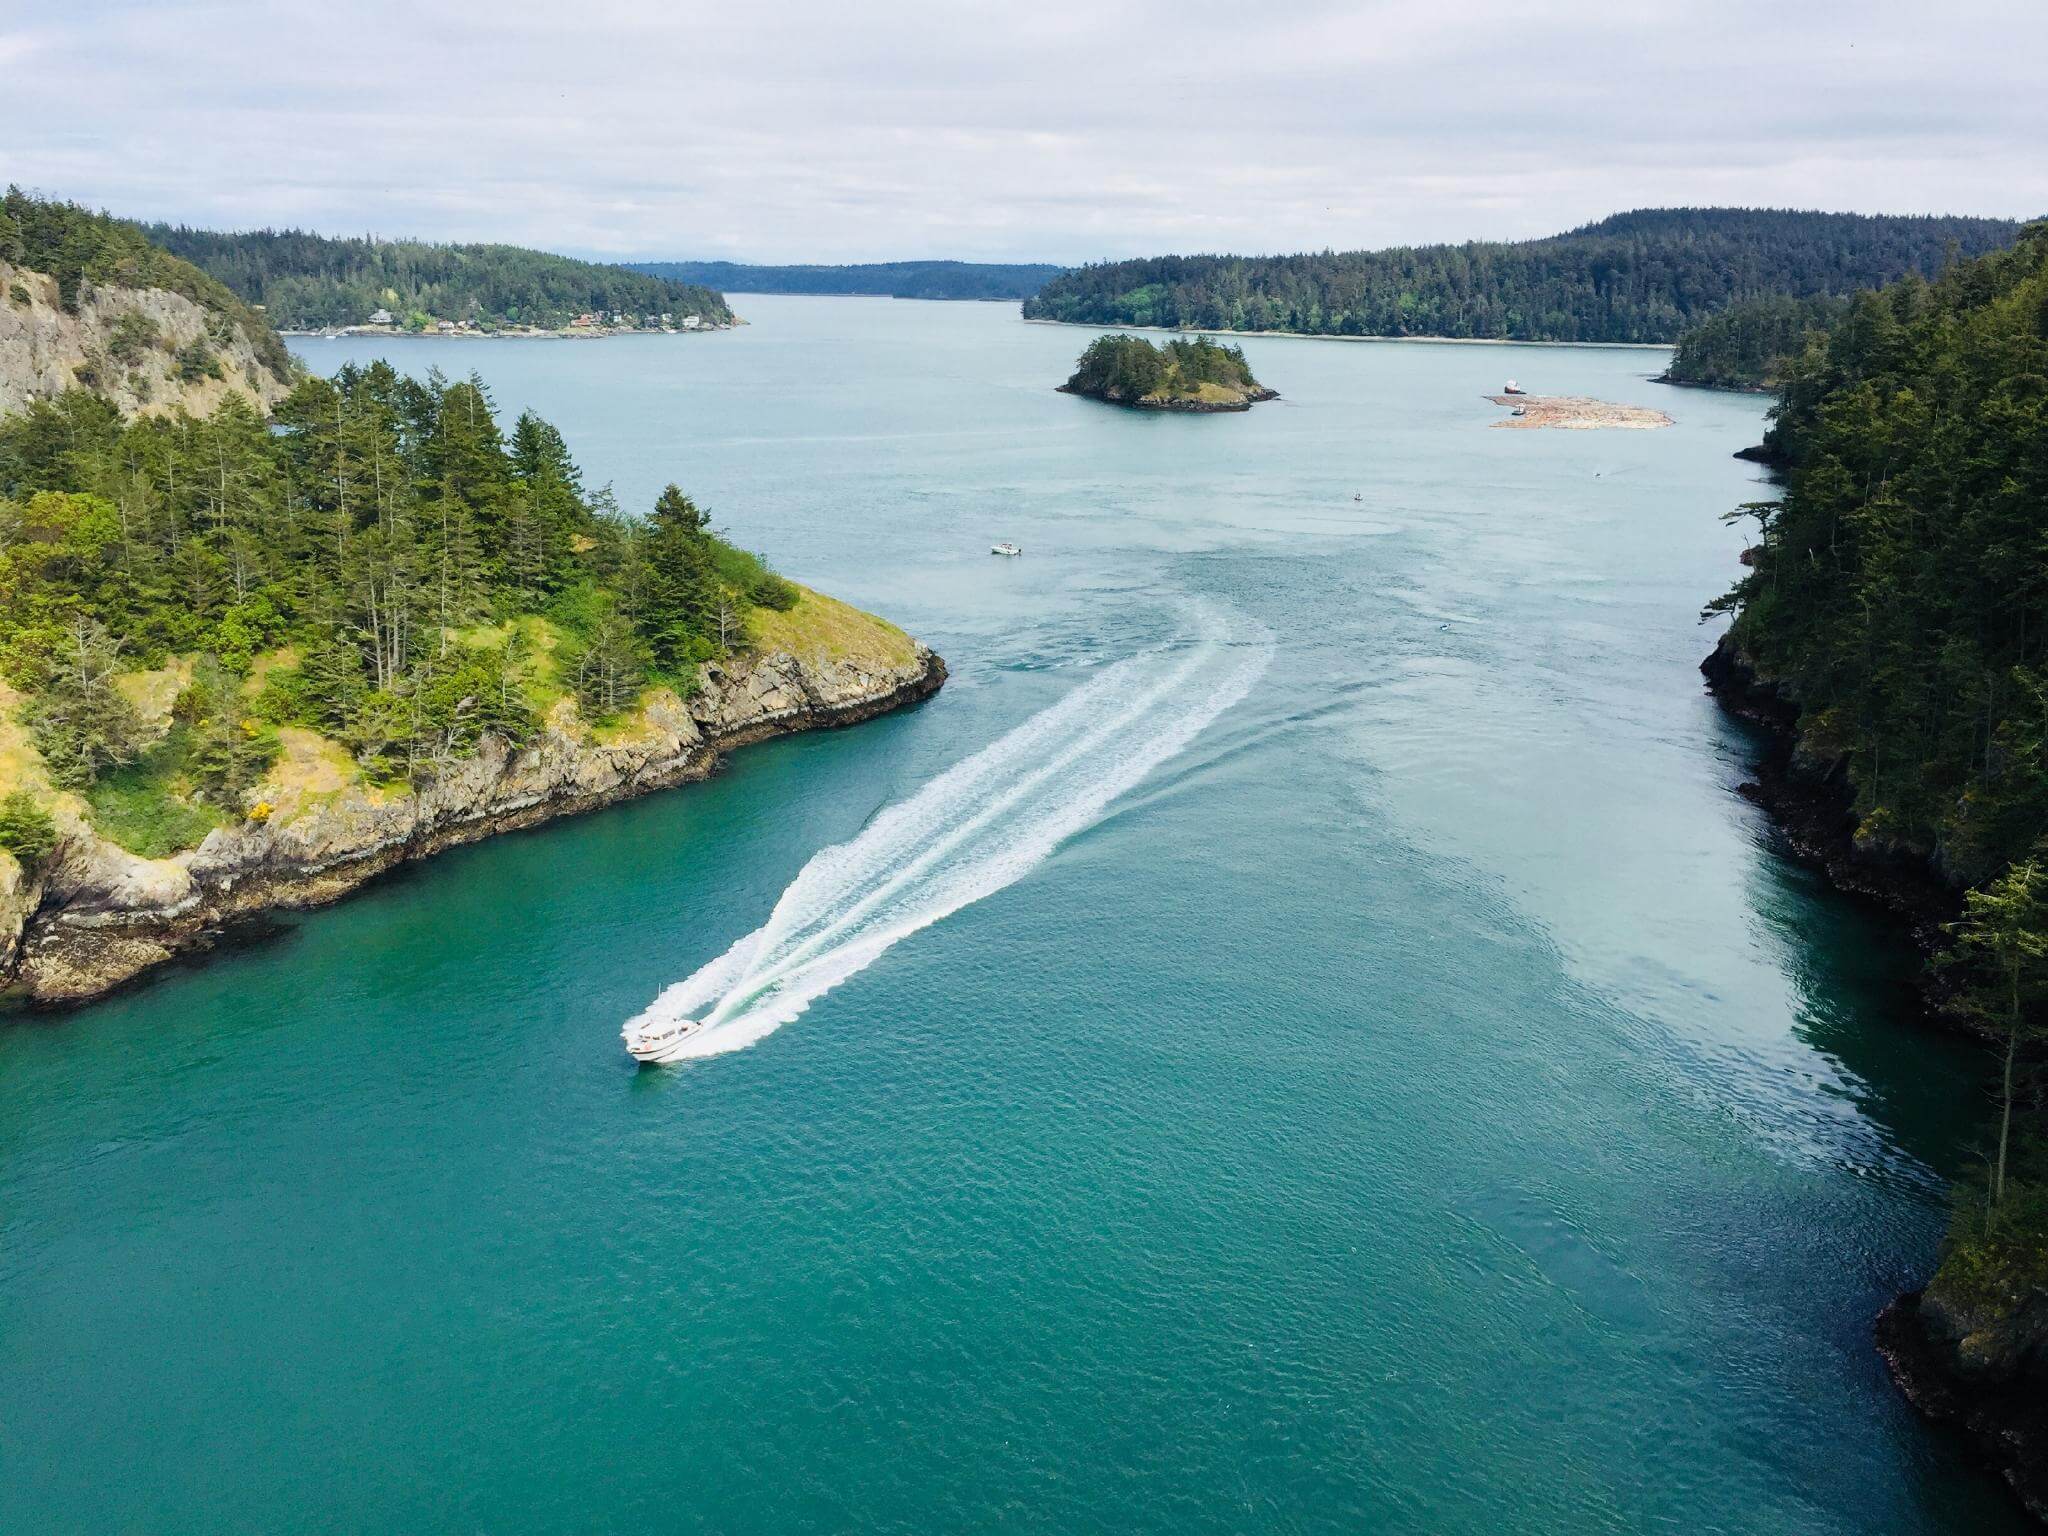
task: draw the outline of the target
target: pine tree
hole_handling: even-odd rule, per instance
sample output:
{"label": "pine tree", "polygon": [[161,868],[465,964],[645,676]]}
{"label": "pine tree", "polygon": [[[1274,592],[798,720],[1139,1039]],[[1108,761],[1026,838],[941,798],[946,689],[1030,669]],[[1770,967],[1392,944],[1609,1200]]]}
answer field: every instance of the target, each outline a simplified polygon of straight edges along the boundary
{"label": "pine tree", "polygon": [[2017,863],[1989,887],[1967,893],[1965,919],[1953,926],[1958,958],[1979,960],[1991,969],[1991,982],[1976,989],[1971,1000],[1984,1016],[1998,1020],[2004,1036],[1998,1145],[1991,1186],[1993,1212],[2005,1199],[2017,1070],[2025,1044],[2032,1034],[2025,1006],[2039,986],[2048,956],[2048,878],[2033,858]]}
{"label": "pine tree", "polygon": [[672,483],[658,496],[642,545],[645,573],[639,605],[639,625],[655,667],[674,674],[712,655],[717,596],[715,567],[708,539],[706,515]]}

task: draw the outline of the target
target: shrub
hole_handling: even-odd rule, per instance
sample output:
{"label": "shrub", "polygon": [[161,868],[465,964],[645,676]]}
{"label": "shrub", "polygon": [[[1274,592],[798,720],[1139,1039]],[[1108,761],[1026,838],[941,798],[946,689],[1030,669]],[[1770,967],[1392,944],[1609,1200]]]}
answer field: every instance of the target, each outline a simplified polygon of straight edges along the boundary
{"label": "shrub", "polygon": [[770,570],[748,590],[747,596],[754,605],[778,611],[787,611],[794,608],[800,597],[800,590],[794,583]]}
{"label": "shrub", "polygon": [[182,728],[185,753],[179,768],[195,796],[230,811],[240,808],[243,795],[262,778],[281,751],[277,735],[267,722],[244,713],[240,674],[207,659],[196,669],[194,679],[173,705],[173,718]]}
{"label": "shrub", "polygon": [[223,369],[217,357],[203,339],[195,339],[177,352],[178,374],[183,381],[191,383],[207,378],[223,378]]}
{"label": "shrub", "polygon": [[109,356],[124,365],[133,366],[159,340],[159,333],[155,323],[140,311],[132,310],[123,313],[113,326],[107,348]]}
{"label": "shrub", "polygon": [[144,858],[163,858],[199,843],[224,820],[217,810],[186,791],[192,732],[190,726],[178,725],[161,741],[135,761],[103,773],[86,791],[94,826],[105,837]]}
{"label": "shrub", "polygon": [[750,604],[785,612],[794,606],[800,594],[795,585],[772,570],[762,557],[714,537],[711,545],[717,575],[739,597]]}
{"label": "shrub", "polygon": [[32,868],[54,850],[57,840],[57,831],[53,818],[24,790],[17,789],[0,799],[0,848],[5,848],[25,867]]}
{"label": "shrub", "polygon": [[[1951,1224],[1938,1270],[1930,1288],[1964,1305],[2018,1308],[2026,1296],[2048,1284],[2048,1183],[2019,1180],[2008,1184],[2005,1200],[1994,1209],[1988,1208],[1984,1186],[1966,1182],[1955,1191]],[[2041,1167],[2043,1147],[2037,1141],[2022,1151],[2022,1167],[2031,1152],[2035,1171]]]}

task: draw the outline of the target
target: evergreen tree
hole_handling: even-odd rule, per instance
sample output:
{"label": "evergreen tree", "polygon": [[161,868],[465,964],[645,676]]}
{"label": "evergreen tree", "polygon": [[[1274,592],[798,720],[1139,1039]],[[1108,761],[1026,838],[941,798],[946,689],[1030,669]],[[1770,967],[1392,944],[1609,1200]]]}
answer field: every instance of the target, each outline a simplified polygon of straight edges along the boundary
{"label": "evergreen tree", "polygon": [[[0,673],[28,696],[23,712],[55,777],[90,794],[103,774],[149,753],[148,774],[235,812],[276,752],[273,725],[303,725],[343,741],[373,773],[431,776],[490,736],[523,743],[539,728],[531,694],[559,679],[586,710],[608,716],[630,707],[651,667],[687,689],[694,665],[744,642],[751,608],[794,604],[798,590],[712,532],[702,511],[671,485],[645,521],[622,515],[607,487],[589,494],[559,432],[530,414],[502,435],[477,381],[407,380],[380,363],[301,383],[267,424],[237,400],[202,420],[177,412],[125,422],[100,402],[76,392],[0,420]],[[157,667],[177,655],[196,667],[171,737],[150,740],[113,680],[122,670]],[[543,661],[532,638],[545,632],[554,657]]]}
{"label": "evergreen tree", "polygon": [[715,654],[716,572],[709,544],[706,515],[672,483],[658,497],[641,545],[645,574],[639,601],[638,626],[656,669],[676,674]]}
{"label": "evergreen tree", "polygon": [[2024,1046],[2033,1033],[2026,1006],[2036,1001],[2048,956],[2048,876],[2033,858],[2016,863],[1988,887],[1966,893],[1966,917],[1951,929],[1957,941],[1956,959],[1978,961],[1989,974],[1971,997],[1979,1013],[1994,1021],[2004,1037],[1997,1150],[1989,1193],[1993,1212],[2004,1201],[2018,1068]]}

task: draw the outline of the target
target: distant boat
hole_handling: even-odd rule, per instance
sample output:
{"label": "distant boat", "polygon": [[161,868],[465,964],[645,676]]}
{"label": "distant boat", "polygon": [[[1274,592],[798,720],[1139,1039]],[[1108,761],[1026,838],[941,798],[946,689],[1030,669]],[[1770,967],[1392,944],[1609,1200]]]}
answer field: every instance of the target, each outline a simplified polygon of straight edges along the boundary
{"label": "distant boat", "polygon": [[1528,393],[1519,387],[1515,380],[1510,379],[1506,383],[1503,390],[1504,395],[1522,395]]}
{"label": "distant boat", "polygon": [[1019,557],[1023,552],[1020,546],[1012,542],[1004,541],[992,545],[991,554],[1007,557]]}

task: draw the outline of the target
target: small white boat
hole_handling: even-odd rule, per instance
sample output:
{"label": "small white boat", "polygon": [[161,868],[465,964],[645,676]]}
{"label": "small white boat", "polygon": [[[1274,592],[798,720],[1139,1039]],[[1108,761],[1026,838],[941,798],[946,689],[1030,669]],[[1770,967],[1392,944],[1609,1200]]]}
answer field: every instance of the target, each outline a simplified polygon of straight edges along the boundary
{"label": "small white boat", "polygon": [[1011,542],[1005,541],[996,543],[991,548],[991,553],[998,556],[1011,557],[1020,557],[1023,551],[1020,546]]}
{"label": "small white boat", "polygon": [[643,1063],[667,1060],[667,1054],[704,1027],[704,1020],[683,1018],[652,1025],[637,1025],[630,1022],[621,1033],[630,1055]]}
{"label": "small white boat", "polygon": [[1502,392],[1506,395],[1519,395],[1526,394],[1526,391],[1519,387],[1515,380],[1509,378],[1506,382]]}

